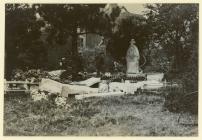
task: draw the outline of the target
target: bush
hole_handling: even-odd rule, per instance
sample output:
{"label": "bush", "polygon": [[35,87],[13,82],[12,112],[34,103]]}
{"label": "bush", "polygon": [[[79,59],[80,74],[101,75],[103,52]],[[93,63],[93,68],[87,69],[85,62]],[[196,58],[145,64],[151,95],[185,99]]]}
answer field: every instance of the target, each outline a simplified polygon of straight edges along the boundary
{"label": "bush", "polygon": [[173,80],[178,80],[183,86],[183,90],[179,91],[169,91],[168,95],[166,99],[166,104],[165,104],[168,109],[172,111],[183,111],[190,112],[196,114],[198,113],[198,48],[196,44],[191,51],[190,54],[190,56],[187,62],[187,65],[183,67],[183,70],[178,70],[178,72],[173,71],[172,73],[171,71],[166,75],[166,79]]}
{"label": "bush", "polygon": [[43,78],[44,78],[48,76],[48,72],[43,70],[37,69],[24,70],[24,71],[21,69],[16,69],[12,71],[11,80],[15,80],[19,81],[17,80],[24,81],[26,80],[31,81],[33,78],[34,82],[38,82]]}
{"label": "bush", "polygon": [[194,92],[188,93],[183,91],[185,90],[177,88],[173,88],[170,90],[166,92],[168,92],[165,98],[165,100],[164,107],[168,109],[169,111],[174,112],[178,112],[176,113],[183,112],[187,112],[195,114],[199,113],[198,112],[198,92]]}

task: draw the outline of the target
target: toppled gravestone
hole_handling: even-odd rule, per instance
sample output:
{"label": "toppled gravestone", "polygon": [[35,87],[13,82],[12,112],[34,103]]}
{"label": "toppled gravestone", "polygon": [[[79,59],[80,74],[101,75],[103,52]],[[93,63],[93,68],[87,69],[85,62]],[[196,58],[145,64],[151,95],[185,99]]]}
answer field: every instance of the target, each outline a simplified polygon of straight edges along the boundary
{"label": "toppled gravestone", "polygon": [[81,85],[90,87],[91,86],[95,84],[100,82],[101,80],[101,78],[92,77],[88,79],[83,81],[76,82],[72,82],[71,84],[76,85]]}
{"label": "toppled gravestone", "polygon": [[85,94],[98,93],[98,88],[92,88],[85,86],[71,85],[65,85],[62,87],[61,96],[66,97],[68,97],[70,95]]}
{"label": "toppled gravestone", "polygon": [[98,88],[92,88],[85,86],[74,85],[64,84],[57,82],[53,80],[47,79],[42,79],[41,83],[39,85],[39,90],[42,91],[48,92],[54,94],[59,95],[64,97],[68,97],[69,94],[83,94],[92,93],[96,93],[98,92]]}
{"label": "toppled gravestone", "polygon": [[41,91],[45,91],[51,93],[57,94],[61,94],[62,90],[62,86],[65,84],[60,83],[50,79],[42,79],[39,85],[39,90]]}

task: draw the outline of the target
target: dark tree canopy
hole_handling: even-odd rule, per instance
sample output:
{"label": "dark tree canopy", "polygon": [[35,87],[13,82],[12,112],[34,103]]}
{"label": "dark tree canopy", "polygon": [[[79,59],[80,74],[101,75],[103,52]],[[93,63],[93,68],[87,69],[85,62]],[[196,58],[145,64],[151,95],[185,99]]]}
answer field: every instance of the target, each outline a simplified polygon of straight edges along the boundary
{"label": "dark tree canopy", "polygon": [[[102,31],[106,30],[105,24],[103,18],[103,13],[105,13],[101,10],[105,7],[105,4],[41,4],[43,5],[39,5],[38,11],[42,18],[50,25],[48,29],[50,34],[49,33],[49,38],[48,38],[50,42],[54,40],[58,42],[59,43],[64,43],[68,36],[72,36],[72,51],[76,56],[77,54],[77,39],[79,34],[92,33],[102,34],[101,30]],[[77,30],[79,29],[80,31]]]}
{"label": "dark tree canopy", "polygon": [[147,22],[150,27],[150,40],[151,40],[159,44],[163,49],[166,53],[171,64],[171,69],[170,67],[169,73],[176,73],[172,78],[180,78],[184,83],[188,90],[192,90],[197,89],[198,85],[198,49],[199,19],[199,4],[153,4],[146,6],[151,10],[147,15],[148,17]]}
{"label": "dark tree canopy", "polygon": [[121,58],[125,58],[126,52],[129,46],[129,43],[132,38],[134,38],[140,51],[142,50],[146,43],[148,34],[146,30],[146,20],[143,16],[129,13],[127,12],[123,12],[125,13],[121,13],[119,17],[116,19],[113,33],[112,34],[108,45],[108,49],[111,53],[113,57],[120,61],[125,61]]}
{"label": "dark tree canopy", "polygon": [[152,33],[151,36],[151,40],[154,40],[161,45],[170,57],[174,57],[174,61],[173,64],[175,68],[177,71],[181,71],[185,67],[183,66],[188,65],[186,60],[189,59],[191,50],[195,47],[192,46],[198,41],[197,33],[198,35],[198,5],[196,4],[158,4],[154,5],[148,5],[150,12],[147,14],[148,18],[147,22],[150,27]]}
{"label": "dark tree canopy", "polygon": [[[23,69],[27,66],[33,66],[33,64],[40,65],[39,63],[36,59],[32,59],[34,54],[36,58],[41,58],[36,56],[44,55],[40,53],[46,53],[43,51],[39,51],[43,48],[39,47],[37,51],[36,47],[35,50],[36,53],[32,52],[32,50],[30,46],[34,46],[34,44],[41,44],[43,47],[43,43],[39,40],[39,38],[41,34],[40,28],[44,25],[42,21],[37,20],[36,15],[36,9],[34,5],[22,4],[6,4],[5,13],[5,63],[5,67],[6,77],[8,78],[11,74],[12,69],[16,68],[20,65]],[[37,61],[34,64],[33,61]]]}

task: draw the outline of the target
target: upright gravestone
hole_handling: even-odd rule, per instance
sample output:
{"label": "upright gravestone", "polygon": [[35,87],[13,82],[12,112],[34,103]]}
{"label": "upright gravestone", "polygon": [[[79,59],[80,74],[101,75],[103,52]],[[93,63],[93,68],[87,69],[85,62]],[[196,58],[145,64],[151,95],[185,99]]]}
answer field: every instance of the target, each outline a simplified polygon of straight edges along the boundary
{"label": "upright gravestone", "polygon": [[131,39],[129,48],[128,48],[126,56],[127,66],[127,70],[126,72],[127,76],[134,76],[139,73],[139,59],[140,57],[138,49],[136,45],[135,44],[135,40],[133,39]]}

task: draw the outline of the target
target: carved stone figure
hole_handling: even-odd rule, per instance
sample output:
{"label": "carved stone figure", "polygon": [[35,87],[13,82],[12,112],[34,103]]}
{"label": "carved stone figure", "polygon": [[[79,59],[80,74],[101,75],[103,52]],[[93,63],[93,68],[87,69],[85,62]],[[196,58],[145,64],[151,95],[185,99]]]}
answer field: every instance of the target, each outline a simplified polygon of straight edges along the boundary
{"label": "carved stone figure", "polygon": [[131,39],[129,48],[128,48],[126,56],[127,66],[127,75],[134,74],[140,73],[139,72],[139,60],[140,58],[139,51],[136,45],[134,44],[136,43],[134,39]]}

